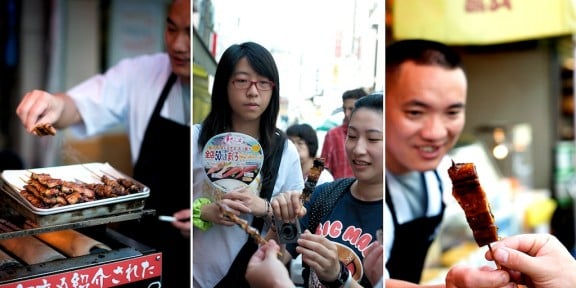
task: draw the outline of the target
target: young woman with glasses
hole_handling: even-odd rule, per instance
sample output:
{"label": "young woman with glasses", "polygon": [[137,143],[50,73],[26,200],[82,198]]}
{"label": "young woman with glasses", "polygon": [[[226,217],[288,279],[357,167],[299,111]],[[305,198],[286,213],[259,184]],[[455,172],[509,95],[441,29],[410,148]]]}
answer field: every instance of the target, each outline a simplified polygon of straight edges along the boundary
{"label": "young woman with glasses", "polygon": [[[280,104],[279,87],[279,77],[276,63],[268,50],[257,43],[247,42],[237,45],[232,45],[223,53],[216,70],[211,99],[211,110],[202,124],[194,124],[193,129],[193,260],[193,277],[194,287],[249,287],[244,278],[248,260],[257,248],[254,240],[248,238],[248,234],[222,215],[217,203],[224,203],[237,215],[261,231],[267,216],[273,215],[269,202],[271,196],[285,191],[301,191],[304,186],[303,179],[294,175],[301,175],[299,156],[295,146],[289,141],[284,133],[276,127]],[[264,152],[264,161],[257,184],[238,192],[222,193],[211,186],[202,163],[202,149],[212,136],[226,132],[237,132],[246,134],[258,140]]]}

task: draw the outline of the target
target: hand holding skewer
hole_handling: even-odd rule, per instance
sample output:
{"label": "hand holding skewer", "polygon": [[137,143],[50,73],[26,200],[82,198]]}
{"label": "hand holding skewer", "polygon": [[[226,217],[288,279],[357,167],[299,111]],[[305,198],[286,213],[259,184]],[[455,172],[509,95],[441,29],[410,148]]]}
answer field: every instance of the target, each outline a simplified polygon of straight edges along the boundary
{"label": "hand holding skewer", "polygon": [[[255,240],[258,245],[262,245],[267,243],[267,240],[262,237],[258,231],[258,230],[250,226],[246,220],[240,218],[232,212],[232,210],[225,204],[219,201],[216,203],[220,209],[222,215],[239,226],[251,237]],[[278,257],[282,257],[282,254],[279,250]]]}

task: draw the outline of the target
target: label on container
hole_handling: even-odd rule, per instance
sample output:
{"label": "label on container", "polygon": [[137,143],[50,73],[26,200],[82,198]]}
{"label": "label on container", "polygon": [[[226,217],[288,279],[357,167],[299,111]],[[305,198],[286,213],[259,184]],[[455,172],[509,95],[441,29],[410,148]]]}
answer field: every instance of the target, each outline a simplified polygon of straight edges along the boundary
{"label": "label on container", "polygon": [[226,192],[238,189],[242,187],[246,187],[257,178],[262,167],[264,156],[262,148],[259,142],[251,136],[242,133],[232,132],[217,134],[211,138],[204,147],[203,152],[203,159],[204,169],[210,181],[221,191]]}

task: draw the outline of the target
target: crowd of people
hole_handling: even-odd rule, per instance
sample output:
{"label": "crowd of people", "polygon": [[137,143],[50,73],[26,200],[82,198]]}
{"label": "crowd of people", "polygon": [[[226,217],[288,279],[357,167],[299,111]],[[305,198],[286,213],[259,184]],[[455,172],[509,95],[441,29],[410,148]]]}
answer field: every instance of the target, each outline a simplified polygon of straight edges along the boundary
{"label": "crowd of people", "polygon": [[[239,266],[228,260],[230,270],[242,271],[241,279],[247,287],[295,287],[293,273],[300,274],[304,287],[425,287],[419,284],[426,254],[442,220],[445,207],[442,196],[445,191],[439,169],[458,139],[465,123],[467,80],[459,55],[447,45],[429,40],[414,39],[394,42],[386,49],[386,104],[382,93],[374,93],[354,99],[353,108],[345,119],[346,131],[344,145],[346,161],[353,173],[353,177],[339,177],[327,166],[334,179],[317,185],[309,201],[302,202],[302,188],[280,189],[261,202],[250,197],[221,195],[219,201],[236,202],[235,213],[240,216],[252,214],[250,219],[271,218],[289,223],[298,223],[302,232],[295,242],[283,243],[280,231],[273,222],[257,226],[268,242],[255,248],[250,255],[240,254],[250,259]],[[565,247],[552,234],[526,234],[507,237],[492,244],[492,252],[485,255],[487,261],[495,261],[501,269],[457,265],[449,269],[443,284],[430,285],[426,287],[514,287],[520,284],[530,287],[571,287],[576,279],[571,272],[576,266],[576,262]],[[299,180],[306,180],[310,159],[315,157],[316,139],[307,124],[297,124],[287,128],[287,148],[298,153],[292,159],[299,159]],[[241,94],[229,78],[226,84],[228,93],[238,92],[246,99],[263,98],[257,83],[278,81],[264,71],[255,72]],[[207,217],[200,220],[232,226],[217,215],[213,220]],[[195,257],[195,278],[197,266],[203,267],[210,259]],[[302,265],[290,265],[299,258]],[[384,154],[383,138],[387,139]],[[197,233],[207,233],[199,227]],[[382,230],[383,240],[377,239]],[[385,158],[386,174],[382,163]]]}
{"label": "crowd of people", "polygon": [[[318,137],[314,128],[307,124],[291,125],[284,133],[274,125],[279,112],[279,75],[274,59],[268,50],[253,41],[230,46],[223,54],[217,67],[212,94],[212,102],[224,105],[214,105],[203,123],[193,125],[193,254],[193,282],[195,287],[250,287],[245,277],[250,258],[259,248],[244,230],[232,226],[237,224],[223,216],[220,209],[223,204],[273,242],[279,240],[272,218],[287,221],[300,221],[303,232],[307,229],[308,218],[296,219],[306,209],[319,209],[325,207],[302,207],[300,197],[306,179],[318,152]],[[334,212],[323,216],[317,225],[327,225],[336,220],[348,227],[359,229],[363,240],[357,239],[350,246],[344,238],[351,236],[343,233],[332,237],[342,244],[336,244],[311,228],[301,234],[301,239],[309,239],[309,245],[322,245],[331,249],[330,254],[321,255],[332,261],[320,267],[310,261],[306,251],[301,258],[304,266],[312,265],[312,271],[326,270],[322,273],[312,272],[313,280],[304,272],[306,281],[337,281],[335,272],[359,281],[370,281],[361,273],[346,273],[348,269],[338,257],[338,249],[351,254],[343,254],[357,270],[361,272],[362,251],[372,244],[379,245],[376,240],[376,230],[381,229],[382,201],[382,124],[382,95],[366,98],[366,102],[357,112],[347,111],[346,124],[350,132],[348,138],[353,140],[342,143],[346,152],[351,155],[346,164],[359,171],[354,178],[334,178],[329,167],[323,170],[317,182],[319,190],[330,191],[335,187],[341,191],[341,196],[333,199],[333,207],[327,207]],[[251,182],[256,183],[238,191],[223,192],[211,185],[202,161],[202,148],[212,136],[226,132],[238,132],[251,136],[259,141],[265,154],[259,181]],[[292,245],[291,251],[283,253],[286,263],[301,254],[296,246]],[[309,203],[324,203],[313,197]],[[214,251],[213,246],[228,248]],[[335,194],[325,192],[325,198]],[[301,177],[292,177],[297,172]]]}
{"label": "crowd of people", "polygon": [[[211,106],[211,110],[203,123],[194,125],[193,134],[193,218],[194,223],[193,252],[194,269],[193,274],[194,287],[249,287],[244,276],[249,258],[258,249],[255,243],[243,230],[229,227],[235,224],[223,217],[217,202],[224,203],[237,215],[241,217],[262,233],[266,218],[272,215],[269,204],[273,196],[294,191],[303,191],[304,179],[293,175],[302,175],[299,153],[295,146],[276,125],[280,104],[280,80],[276,63],[268,50],[254,41],[230,46],[222,55],[216,71],[212,93],[212,103],[220,103]],[[211,137],[224,132],[238,132],[251,136],[259,141],[264,152],[264,162],[259,175],[260,179],[247,189],[224,193],[210,185],[202,160],[202,148]],[[213,249],[220,246],[224,249]]]}

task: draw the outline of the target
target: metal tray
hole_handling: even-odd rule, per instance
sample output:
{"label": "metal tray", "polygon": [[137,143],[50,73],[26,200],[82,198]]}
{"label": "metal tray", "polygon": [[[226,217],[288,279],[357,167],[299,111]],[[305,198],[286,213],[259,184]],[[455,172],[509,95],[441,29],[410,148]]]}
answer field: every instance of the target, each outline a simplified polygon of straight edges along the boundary
{"label": "metal tray", "polygon": [[19,193],[24,186],[29,177],[31,172],[40,173],[49,173],[51,177],[69,181],[82,181],[86,183],[99,183],[100,176],[105,175],[125,178],[136,181],[120,172],[107,163],[88,163],[84,164],[72,165],[22,170],[4,170],[2,173],[2,179],[4,183],[2,191],[10,197],[17,205],[26,209],[17,209],[20,207],[15,207],[20,213],[33,218],[39,218],[34,216],[44,216],[55,215],[54,219],[50,220],[51,224],[63,223],[75,220],[82,220],[87,218],[118,213],[122,213],[138,209],[143,209],[144,203],[144,199],[149,196],[150,190],[147,186],[140,192],[122,196],[96,200],[88,202],[67,205],[59,207],[43,209],[33,205]]}
{"label": "metal tray", "polygon": [[[144,209],[145,199],[127,200],[123,202],[114,203],[79,209],[67,212],[52,213],[47,215],[41,215],[34,212],[22,201],[26,201],[15,197],[13,193],[7,191],[12,190],[5,185],[0,187],[0,208],[1,214],[22,216],[32,223],[40,227],[47,227],[57,225],[79,223],[93,219],[97,219],[103,217],[109,217],[134,214],[132,218],[136,219],[140,217]],[[77,228],[75,225],[71,227]],[[77,226],[82,228],[82,225]]]}

